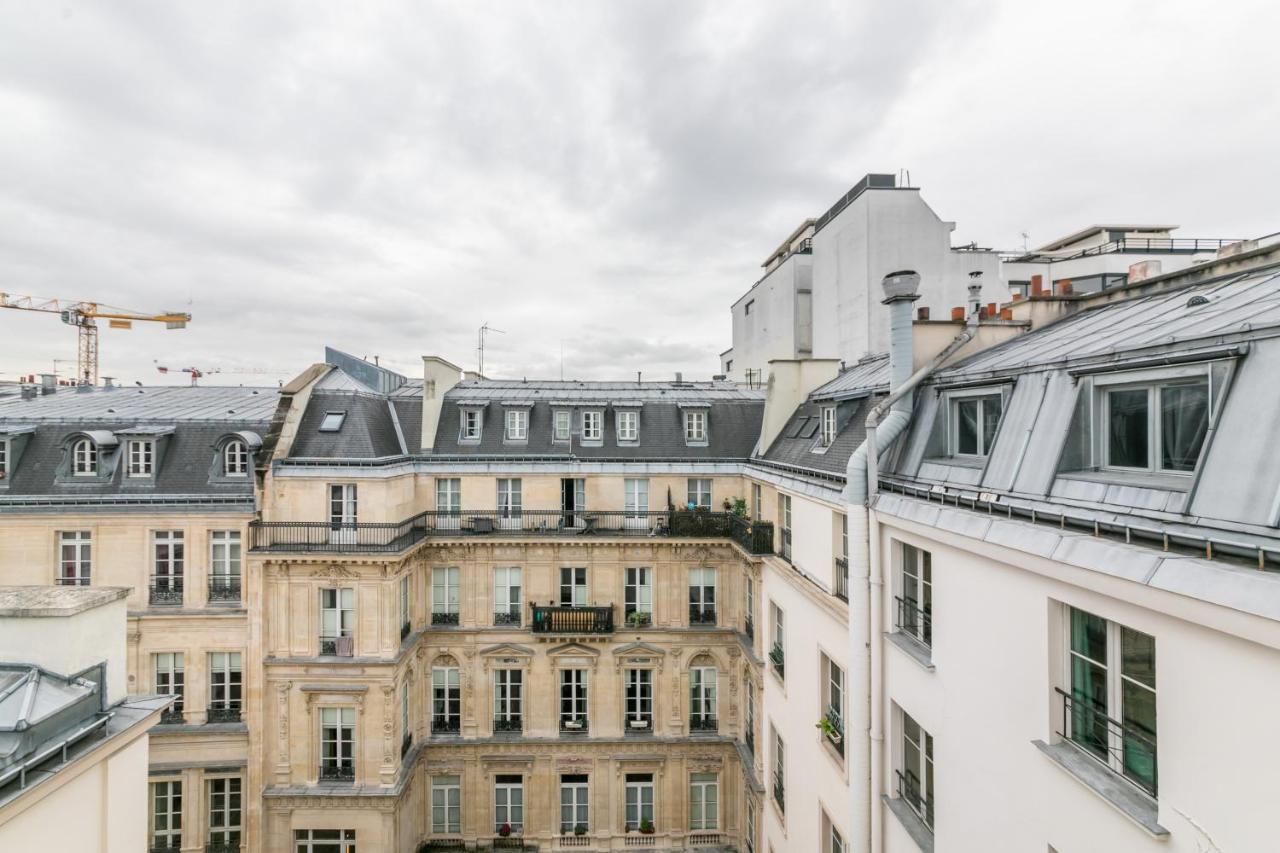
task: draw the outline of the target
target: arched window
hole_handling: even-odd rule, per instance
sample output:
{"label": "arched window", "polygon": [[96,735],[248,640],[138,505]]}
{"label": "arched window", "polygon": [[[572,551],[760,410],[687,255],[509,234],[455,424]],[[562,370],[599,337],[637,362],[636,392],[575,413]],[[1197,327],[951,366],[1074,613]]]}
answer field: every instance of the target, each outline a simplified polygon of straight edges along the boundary
{"label": "arched window", "polygon": [[98,455],[96,446],[89,438],[79,438],[72,446],[73,476],[93,476],[97,474]]}
{"label": "arched window", "polygon": [[224,475],[230,477],[248,476],[248,451],[244,441],[234,438],[226,443],[223,450]]}
{"label": "arched window", "polygon": [[690,669],[690,719],[689,728],[690,732],[707,731],[713,732],[717,730],[717,670],[713,659],[703,654],[692,662]]}

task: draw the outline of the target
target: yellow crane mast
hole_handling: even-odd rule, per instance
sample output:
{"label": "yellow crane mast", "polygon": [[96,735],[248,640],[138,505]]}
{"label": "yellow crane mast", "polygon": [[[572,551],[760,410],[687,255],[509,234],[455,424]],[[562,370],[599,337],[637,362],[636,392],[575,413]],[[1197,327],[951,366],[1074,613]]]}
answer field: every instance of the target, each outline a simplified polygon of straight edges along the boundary
{"label": "yellow crane mast", "polygon": [[133,321],[162,322],[169,328],[184,328],[191,319],[191,314],[172,312],[148,314],[113,308],[98,303],[54,298],[44,298],[0,292],[0,308],[59,314],[63,322],[78,329],[78,355],[77,380],[82,384],[96,385],[98,380],[98,319],[107,319],[110,328],[131,329]]}

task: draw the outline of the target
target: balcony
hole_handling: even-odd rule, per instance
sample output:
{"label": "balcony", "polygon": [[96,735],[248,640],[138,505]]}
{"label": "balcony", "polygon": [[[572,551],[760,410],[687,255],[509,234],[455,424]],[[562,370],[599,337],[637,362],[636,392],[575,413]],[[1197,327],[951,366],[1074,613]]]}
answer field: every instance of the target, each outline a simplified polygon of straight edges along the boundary
{"label": "balcony", "polygon": [[611,536],[677,538],[729,538],[751,554],[761,555],[773,553],[773,523],[751,520],[731,513],[681,510],[646,512],[618,510],[566,513],[560,510],[522,510],[512,511],[482,510],[478,511],[427,511],[397,523],[338,523],[298,521],[256,521],[250,523],[251,547],[255,552],[316,553],[396,553],[427,538],[571,536]]}
{"label": "balcony", "polygon": [[716,624],[716,610],[714,606],[701,605],[703,606],[691,605],[689,609],[689,625],[692,627],[714,627]]}
{"label": "balcony", "polygon": [[769,659],[774,669],[780,678],[785,678],[785,654],[781,644],[775,644],[769,653]]}
{"label": "balcony", "polygon": [[493,622],[494,626],[507,627],[519,627],[521,624],[521,612],[514,606],[507,610],[494,611]]}
{"label": "balcony", "polygon": [[457,716],[446,716],[436,715],[432,717],[431,733],[434,735],[457,735],[460,731],[460,718]]}
{"label": "balcony", "polygon": [[559,730],[562,735],[585,735],[589,733],[589,721],[586,717],[570,718],[562,717],[560,720]]}
{"label": "balcony", "polygon": [[340,762],[322,763],[319,769],[319,781],[324,782],[353,782],[355,777],[354,770],[354,763],[349,760]]}
{"label": "balcony", "polygon": [[522,717],[518,715],[507,715],[509,716],[493,718],[493,730],[495,734],[516,734],[521,733],[523,729],[522,722]]}
{"label": "balcony", "polygon": [[461,615],[457,612],[433,612],[431,615],[431,624],[434,626],[455,626],[459,625]]}
{"label": "balcony", "polygon": [[184,582],[182,576],[152,576],[149,586],[149,600],[151,605],[182,605]]}
{"label": "balcony", "polygon": [[835,568],[834,577],[835,581],[834,592],[835,596],[843,601],[848,602],[849,593],[848,592],[849,581],[848,566],[848,561],[847,557],[836,557],[834,560]]}
{"label": "balcony", "polygon": [[614,632],[613,606],[598,607],[576,606],[547,606],[531,605],[532,612],[531,631],[536,634],[610,634]]}
{"label": "balcony", "polygon": [[689,721],[689,730],[691,734],[698,733],[716,733],[718,730],[718,722],[716,717],[707,715],[693,715]]}
{"label": "balcony", "polygon": [[927,799],[921,791],[919,780],[914,773],[908,770],[907,772],[895,771],[898,797],[906,803],[929,829],[933,829],[933,806],[932,801]]}
{"label": "balcony", "polygon": [[931,604],[922,609],[914,598],[895,596],[897,611],[895,626],[898,630],[927,647],[931,647],[932,639]]}
{"label": "balcony", "polygon": [[171,725],[180,725],[185,724],[185,717],[181,702],[162,711],[160,718],[160,724]]}
{"label": "balcony", "polygon": [[238,702],[232,705],[213,707],[207,709],[206,723],[217,723],[239,723],[241,720],[241,710]]}
{"label": "balcony", "polygon": [[331,637],[321,636],[319,640],[319,656],[354,657],[354,641],[352,637],[348,636]]}
{"label": "balcony", "polygon": [[213,603],[239,603],[242,598],[242,592],[241,577],[237,575],[214,575],[209,577],[208,584],[208,602]]}

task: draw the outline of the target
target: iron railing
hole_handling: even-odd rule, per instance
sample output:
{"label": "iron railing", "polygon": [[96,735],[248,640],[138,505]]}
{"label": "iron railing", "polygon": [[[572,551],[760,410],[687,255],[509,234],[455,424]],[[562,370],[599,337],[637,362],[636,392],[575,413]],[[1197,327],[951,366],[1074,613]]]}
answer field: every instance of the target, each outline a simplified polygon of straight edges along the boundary
{"label": "iron railing", "polygon": [[530,628],[533,633],[605,634],[614,632],[614,609],[612,605],[600,607],[572,606],[549,606],[531,605],[532,615]]}
{"label": "iron railing", "polygon": [[181,605],[183,601],[184,580],[182,576],[151,576],[149,588],[150,592],[149,600],[152,605]]}
{"label": "iron railing", "polygon": [[181,848],[180,844],[153,844],[148,847],[149,853],[181,853]]}
{"label": "iron railing", "polygon": [[86,575],[79,577],[70,577],[60,576],[55,579],[55,585],[64,586],[90,586],[90,577]]}
{"label": "iron railing", "polygon": [[847,602],[849,597],[849,576],[848,561],[847,557],[841,556],[834,559],[835,568],[834,577],[835,582],[834,593],[836,597]]}
{"label": "iron railing", "polygon": [[460,732],[460,718],[455,715],[434,715],[432,719],[432,724],[431,728],[432,734],[456,734]]}
{"label": "iron railing", "polygon": [[319,770],[319,780],[324,781],[353,781],[355,776],[354,771],[354,762],[350,760],[321,763]]}
{"label": "iron railing", "polygon": [[627,713],[625,719],[625,733],[631,735],[647,735],[653,733],[653,717],[652,713]]}
{"label": "iron railing", "polygon": [[753,731],[749,728],[748,728],[744,736],[744,743],[748,751],[753,755],[755,754],[755,740]]}
{"label": "iron railing", "polygon": [[625,614],[624,620],[628,628],[632,629],[649,628],[652,624],[652,613],[647,611],[632,610],[628,610]]}
{"label": "iron railing", "polygon": [[1063,730],[1058,732],[1059,736],[1078,747],[1081,751],[1109,768],[1153,799],[1158,794],[1157,742],[1155,733],[1139,725],[1122,722],[1108,716],[1105,709],[1085,696],[1070,693],[1055,687],[1063,702],[1062,714]]}
{"label": "iron railing", "polygon": [[213,602],[240,602],[242,597],[242,584],[240,575],[211,575],[208,580],[208,601]]}
{"label": "iron railing", "polygon": [[747,617],[744,622],[744,631],[746,636],[753,641],[755,636],[753,620],[749,617]]}
{"label": "iron railing", "polygon": [[714,606],[700,605],[690,605],[689,610],[689,622],[690,626],[712,626],[716,625],[716,610]]}
{"label": "iron railing", "polygon": [[160,718],[160,723],[168,725],[180,725],[185,723],[185,714],[182,706],[172,706],[162,711]]}
{"label": "iron railing", "polygon": [[432,612],[431,617],[431,624],[434,626],[458,626],[460,614],[457,612]]}
{"label": "iron railing", "polygon": [[775,670],[780,677],[785,677],[785,654],[781,644],[775,644],[769,653],[769,658]]}
{"label": "iron railing", "polygon": [[407,621],[401,623],[400,632],[400,639],[403,640],[411,633],[411,623]]}
{"label": "iron railing", "polygon": [[519,733],[523,731],[522,720],[522,716],[518,715],[509,715],[505,717],[495,717],[493,721],[493,731],[496,733]]}
{"label": "iron railing", "polygon": [[521,625],[521,612],[514,604],[510,609],[504,610],[499,610],[494,612],[493,623],[496,626],[512,626],[517,627]]}
{"label": "iron railing", "polygon": [[350,636],[331,637],[322,635],[319,639],[319,656],[331,656],[352,657],[354,653],[354,638]]}
{"label": "iron railing", "polygon": [[690,716],[689,725],[689,730],[691,733],[696,732],[714,732],[718,731],[718,722],[716,716],[701,714]]}
{"label": "iron railing", "polygon": [[917,776],[910,769],[905,772],[896,770],[898,797],[904,801],[929,829],[933,829],[933,802],[924,796]]}
{"label": "iron railing", "polygon": [[210,723],[237,723],[241,721],[241,709],[238,702],[224,706],[210,707],[207,710],[206,722]]}
{"label": "iron railing", "polygon": [[909,597],[895,596],[897,608],[896,628],[927,647],[931,647],[932,640],[931,607],[921,608],[917,600]]}

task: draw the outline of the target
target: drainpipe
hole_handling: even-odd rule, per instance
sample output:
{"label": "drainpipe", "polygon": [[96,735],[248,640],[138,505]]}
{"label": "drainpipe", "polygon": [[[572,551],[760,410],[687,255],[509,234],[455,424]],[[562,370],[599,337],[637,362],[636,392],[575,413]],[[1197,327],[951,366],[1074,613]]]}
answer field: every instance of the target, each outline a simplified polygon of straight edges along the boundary
{"label": "drainpipe", "polygon": [[850,554],[850,571],[852,591],[865,585],[866,595],[851,596],[849,627],[853,659],[860,671],[852,683],[866,683],[868,737],[860,743],[853,777],[853,814],[863,814],[871,853],[884,849],[881,800],[884,791],[883,748],[883,575],[879,549],[878,524],[872,519],[868,508],[876,490],[878,454],[900,436],[909,422],[913,407],[912,390],[974,336],[978,325],[982,273],[970,273],[968,317],[964,330],[926,365],[912,374],[913,355],[911,303],[918,299],[919,275],[910,270],[887,275],[881,283],[890,313],[890,395],[871,410],[866,419],[866,438],[847,463],[845,496],[851,540],[855,545]]}

